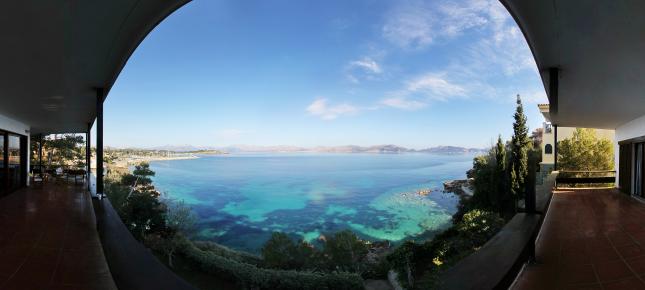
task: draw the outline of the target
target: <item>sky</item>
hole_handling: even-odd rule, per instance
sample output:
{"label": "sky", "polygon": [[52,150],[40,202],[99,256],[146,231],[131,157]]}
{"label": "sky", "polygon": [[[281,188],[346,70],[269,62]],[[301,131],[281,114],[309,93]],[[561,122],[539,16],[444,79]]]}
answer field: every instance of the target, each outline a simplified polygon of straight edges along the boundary
{"label": "sky", "polygon": [[544,122],[535,104],[548,102],[531,53],[521,32],[507,11],[497,0],[433,1],[404,1],[358,0],[305,1],[196,0],[181,8],[158,25],[134,52],[105,101],[105,144],[116,147],[150,147],[168,145],[222,146],[238,144],[313,146],[394,144],[414,148],[448,145],[486,148],[501,134],[503,138],[510,139],[516,95],[521,95],[531,131]]}

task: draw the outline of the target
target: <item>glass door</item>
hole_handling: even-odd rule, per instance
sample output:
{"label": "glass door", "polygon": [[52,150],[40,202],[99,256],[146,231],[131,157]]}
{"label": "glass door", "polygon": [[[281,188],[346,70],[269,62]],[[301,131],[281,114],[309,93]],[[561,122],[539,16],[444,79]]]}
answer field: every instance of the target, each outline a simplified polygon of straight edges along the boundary
{"label": "glass door", "polygon": [[1,131],[0,132],[0,196],[2,196],[6,193],[7,189],[7,185],[5,162],[5,133]]}
{"label": "glass door", "polygon": [[23,186],[22,174],[25,164],[23,164],[22,156],[21,151],[21,137],[17,135],[9,134],[8,137],[8,146],[7,151],[8,155],[9,191],[13,191]]}
{"label": "glass door", "polygon": [[636,143],[634,149],[634,182],[633,186],[634,190],[633,193],[637,196],[643,196],[643,152],[644,149],[643,146],[644,143]]}

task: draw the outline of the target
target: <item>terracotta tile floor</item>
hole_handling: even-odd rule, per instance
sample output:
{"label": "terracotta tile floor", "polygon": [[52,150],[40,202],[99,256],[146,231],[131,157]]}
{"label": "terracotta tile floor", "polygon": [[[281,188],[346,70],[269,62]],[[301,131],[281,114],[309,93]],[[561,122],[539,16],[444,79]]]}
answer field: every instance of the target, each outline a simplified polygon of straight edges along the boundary
{"label": "terracotta tile floor", "polygon": [[45,184],[23,189],[0,198],[0,289],[39,289],[116,289],[104,256],[99,238],[95,226],[95,219],[90,197],[82,185],[76,186],[72,184],[50,182]]}
{"label": "terracotta tile floor", "polygon": [[536,255],[537,263],[526,266],[514,285],[514,289],[645,289],[645,204],[615,190],[602,189],[554,191],[549,211],[542,227],[542,231],[536,245]]}

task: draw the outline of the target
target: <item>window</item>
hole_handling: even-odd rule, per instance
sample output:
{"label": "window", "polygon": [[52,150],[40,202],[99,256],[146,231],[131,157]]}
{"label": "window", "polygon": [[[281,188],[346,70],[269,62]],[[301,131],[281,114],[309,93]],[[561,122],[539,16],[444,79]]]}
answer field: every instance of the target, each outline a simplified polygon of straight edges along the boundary
{"label": "window", "polygon": [[20,188],[26,185],[27,178],[25,169],[26,163],[26,153],[27,137],[13,134],[0,130],[0,196],[7,194]]}
{"label": "window", "polygon": [[546,146],[545,144],[545,150],[544,148],[545,154],[552,154],[553,149],[551,144],[547,144]]}

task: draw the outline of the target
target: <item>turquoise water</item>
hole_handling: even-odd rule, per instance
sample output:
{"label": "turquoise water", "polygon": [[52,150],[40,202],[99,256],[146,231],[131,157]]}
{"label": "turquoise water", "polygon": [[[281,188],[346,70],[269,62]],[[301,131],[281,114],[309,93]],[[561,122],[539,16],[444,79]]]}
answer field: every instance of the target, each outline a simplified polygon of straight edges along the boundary
{"label": "turquoise water", "polygon": [[[465,173],[472,165],[473,155],[392,154],[319,154],[289,153],[285,154],[237,154],[202,156],[198,159],[163,161],[151,162],[151,168],[157,173],[154,179],[155,185],[166,197],[183,201],[190,205],[199,218],[197,239],[214,241],[232,248],[253,252],[257,252],[273,231],[282,231],[300,239],[315,242],[320,235],[334,232],[344,229],[351,229],[364,239],[399,242],[408,239],[425,239],[449,225],[451,216],[456,210],[458,199],[454,194],[442,192],[442,183],[447,180],[465,178]],[[417,189],[434,189],[427,197],[417,194]]]}

